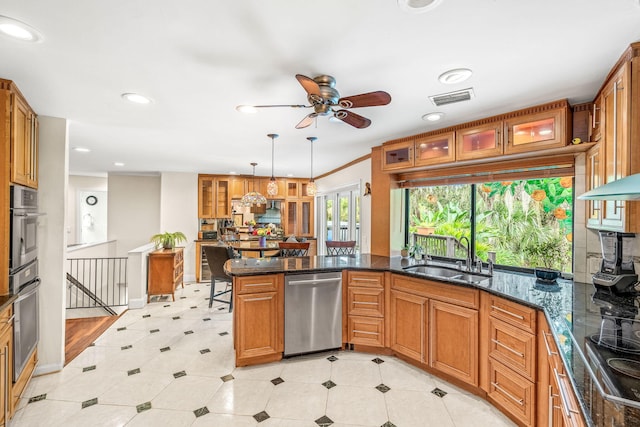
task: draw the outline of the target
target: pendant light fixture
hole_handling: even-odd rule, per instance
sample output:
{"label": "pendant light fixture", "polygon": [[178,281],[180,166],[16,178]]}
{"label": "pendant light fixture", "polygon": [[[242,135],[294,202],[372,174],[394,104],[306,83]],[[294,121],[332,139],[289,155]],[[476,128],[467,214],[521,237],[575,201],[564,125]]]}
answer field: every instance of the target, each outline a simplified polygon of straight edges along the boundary
{"label": "pendant light fixture", "polygon": [[274,140],[280,135],[276,134],[268,134],[267,136],[271,138],[272,152],[272,172],[270,180],[267,186],[267,195],[273,197],[278,196],[278,184],[274,176]]}
{"label": "pendant light fixture", "polygon": [[249,164],[251,164],[253,168],[253,191],[248,192],[242,197],[241,202],[243,206],[249,207],[265,205],[267,202],[266,197],[261,194],[255,190],[255,168],[257,165],[257,163],[253,162]]}
{"label": "pendant light fixture", "polygon": [[310,141],[311,147],[311,163],[310,170],[311,174],[309,182],[307,186],[307,188],[306,192],[307,196],[314,196],[316,192],[316,187],[313,176],[313,142],[318,139],[316,138],[318,137],[308,137],[306,138]]}

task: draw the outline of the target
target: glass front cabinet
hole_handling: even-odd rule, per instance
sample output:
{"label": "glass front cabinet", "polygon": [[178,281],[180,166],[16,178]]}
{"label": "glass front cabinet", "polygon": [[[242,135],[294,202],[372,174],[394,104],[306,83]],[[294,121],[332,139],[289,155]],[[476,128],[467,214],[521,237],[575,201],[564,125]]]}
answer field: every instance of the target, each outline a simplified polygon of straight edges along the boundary
{"label": "glass front cabinet", "polygon": [[498,156],[502,154],[502,148],[501,137],[503,122],[497,121],[460,130],[456,132],[457,160],[467,160],[490,157]]}
{"label": "glass front cabinet", "polygon": [[415,141],[415,166],[425,166],[429,165],[453,162],[455,161],[455,134],[453,131],[437,135],[418,138]]}
{"label": "glass front cabinet", "polygon": [[561,108],[548,111],[516,117],[505,120],[505,128],[506,142],[504,154],[520,153],[545,149],[562,147],[566,145],[566,133],[565,129],[566,123],[567,108]]}
{"label": "glass front cabinet", "polygon": [[414,166],[414,157],[413,153],[414,147],[414,140],[396,143],[383,146],[383,163],[382,170],[392,170],[409,168]]}

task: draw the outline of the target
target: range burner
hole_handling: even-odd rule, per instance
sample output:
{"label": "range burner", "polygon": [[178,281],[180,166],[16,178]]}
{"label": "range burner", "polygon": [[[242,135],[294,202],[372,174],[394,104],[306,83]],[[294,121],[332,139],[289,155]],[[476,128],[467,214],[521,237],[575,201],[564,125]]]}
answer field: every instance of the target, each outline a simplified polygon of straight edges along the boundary
{"label": "range burner", "polygon": [[626,338],[614,335],[593,334],[590,338],[593,343],[619,353],[640,355],[640,341],[634,339]]}
{"label": "range burner", "polygon": [[618,372],[631,377],[638,379],[640,379],[640,362],[635,360],[620,358],[610,358],[605,362],[613,369]]}

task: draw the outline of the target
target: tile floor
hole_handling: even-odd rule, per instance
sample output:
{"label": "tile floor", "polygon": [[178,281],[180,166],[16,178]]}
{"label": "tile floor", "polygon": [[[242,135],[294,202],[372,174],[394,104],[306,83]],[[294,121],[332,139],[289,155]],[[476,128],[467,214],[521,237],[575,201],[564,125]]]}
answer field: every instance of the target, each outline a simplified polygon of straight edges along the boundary
{"label": "tile floor", "polygon": [[172,426],[253,426],[268,427],[369,426],[374,427],[411,426],[513,426],[510,421],[489,404],[393,357],[339,351],[299,357],[257,367],[235,368],[232,344],[232,319],[226,305],[217,303],[208,309],[209,284],[190,284],[176,293],[176,301],[154,299],[145,309],[128,311],[105,333],[60,372],[33,378],[26,390],[11,423],[12,427],[41,426]]}

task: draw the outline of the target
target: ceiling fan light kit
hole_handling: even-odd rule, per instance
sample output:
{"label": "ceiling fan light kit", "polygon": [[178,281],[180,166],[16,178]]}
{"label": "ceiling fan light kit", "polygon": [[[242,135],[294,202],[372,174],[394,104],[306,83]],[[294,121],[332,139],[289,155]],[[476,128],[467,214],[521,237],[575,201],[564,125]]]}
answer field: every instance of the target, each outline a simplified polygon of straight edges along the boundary
{"label": "ceiling fan light kit", "polygon": [[276,134],[268,134],[267,137],[271,138],[272,152],[272,171],[270,180],[267,186],[267,195],[272,196],[272,197],[277,196],[278,192],[278,184],[275,178],[274,173],[274,140],[280,135]]}
{"label": "ceiling fan light kit", "polygon": [[285,107],[294,108],[313,108],[313,112],[304,117],[295,127],[301,129],[310,126],[318,116],[330,116],[359,129],[366,128],[371,124],[371,120],[350,111],[351,108],[378,106],[390,104],[391,97],[387,92],[377,91],[341,98],[339,93],[335,88],[335,78],[328,75],[320,75],[312,78],[297,73],[296,78],[307,94],[307,99],[310,105],[291,104],[279,105],[238,105],[235,110],[245,113],[255,112],[261,108]]}

